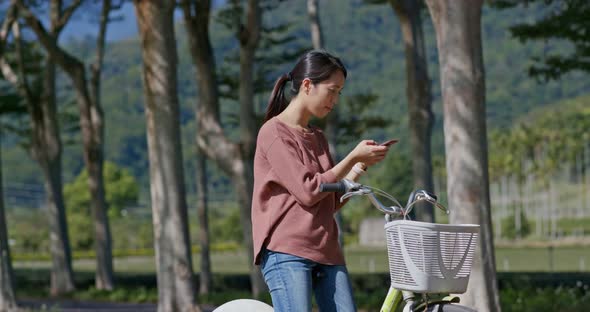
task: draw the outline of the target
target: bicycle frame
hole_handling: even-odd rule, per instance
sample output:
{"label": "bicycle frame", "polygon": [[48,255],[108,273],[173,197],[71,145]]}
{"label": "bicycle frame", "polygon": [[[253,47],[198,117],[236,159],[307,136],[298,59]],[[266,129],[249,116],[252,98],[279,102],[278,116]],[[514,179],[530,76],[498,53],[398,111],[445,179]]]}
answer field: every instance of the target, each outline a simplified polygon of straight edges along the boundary
{"label": "bicycle frame", "polygon": [[402,291],[392,287],[390,287],[380,310],[382,312],[392,312],[396,310],[397,308],[401,303],[403,299],[403,296]]}

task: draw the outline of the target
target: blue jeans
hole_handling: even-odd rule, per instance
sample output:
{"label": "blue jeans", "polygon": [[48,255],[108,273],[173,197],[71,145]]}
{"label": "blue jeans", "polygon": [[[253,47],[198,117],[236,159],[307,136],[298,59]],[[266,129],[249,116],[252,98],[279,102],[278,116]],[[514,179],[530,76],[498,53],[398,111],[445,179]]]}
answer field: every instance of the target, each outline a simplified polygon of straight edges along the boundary
{"label": "blue jeans", "polygon": [[312,290],[320,312],[343,312],[356,311],[351,286],[346,267],[342,265],[326,265],[292,255],[268,250],[264,250],[262,259],[261,268],[265,281],[269,288],[275,312],[297,312],[301,311],[310,312],[312,307],[311,296]]}

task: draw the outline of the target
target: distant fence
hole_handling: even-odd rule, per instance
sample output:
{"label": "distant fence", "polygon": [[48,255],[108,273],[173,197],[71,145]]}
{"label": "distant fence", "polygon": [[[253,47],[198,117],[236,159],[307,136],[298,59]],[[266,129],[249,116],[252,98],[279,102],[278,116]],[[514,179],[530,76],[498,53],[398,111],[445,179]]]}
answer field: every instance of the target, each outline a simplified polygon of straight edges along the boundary
{"label": "distant fence", "polygon": [[[13,207],[35,209],[40,209],[45,206],[46,198],[46,193],[43,184],[27,183],[21,183],[11,182],[9,183],[4,183],[4,187],[3,192],[5,205],[9,208]],[[209,192],[208,197],[208,202],[213,206],[229,202],[235,201],[235,196],[231,191]],[[149,207],[149,203],[141,200],[140,203],[130,205],[128,209],[139,213],[143,210],[149,211],[149,209],[143,209]],[[187,196],[188,207],[193,207],[196,200],[196,194],[189,193]]]}
{"label": "distant fence", "polygon": [[38,184],[24,183],[18,183],[13,182],[9,183],[4,183],[4,200],[5,204],[9,207],[14,206],[19,207],[34,208],[38,208],[44,206],[45,198],[45,191],[43,185]]}

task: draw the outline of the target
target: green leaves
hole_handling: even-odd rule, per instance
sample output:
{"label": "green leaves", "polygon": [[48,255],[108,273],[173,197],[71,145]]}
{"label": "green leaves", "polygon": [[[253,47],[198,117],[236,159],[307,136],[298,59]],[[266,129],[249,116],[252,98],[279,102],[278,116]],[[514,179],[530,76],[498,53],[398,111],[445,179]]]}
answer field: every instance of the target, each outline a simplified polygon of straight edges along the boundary
{"label": "green leaves", "polygon": [[[124,208],[128,205],[136,203],[138,198],[138,185],[135,179],[126,169],[120,168],[110,162],[105,162],[104,171],[104,180],[106,191],[106,199],[108,206],[108,213],[111,218],[121,216]],[[88,175],[86,170],[83,170],[73,182],[65,185],[64,190],[64,196],[69,215],[76,214],[81,214],[90,216],[90,194],[88,188]]]}
{"label": "green leaves", "polygon": [[576,157],[582,153],[590,140],[590,109],[587,108],[590,101],[590,97],[582,97],[576,99],[555,104],[552,108],[533,114],[516,125],[509,130],[495,130],[490,132],[490,176],[493,181],[504,175],[514,175],[521,181],[525,179],[528,174],[533,174],[540,178],[546,178],[552,174],[565,163],[572,163],[576,161]]}
{"label": "green leaves", "polygon": [[[583,0],[568,0],[564,1],[545,1],[540,5],[531,5],[530,11],[539,10],[545,14],[531,23],[521,23],[509,28],[513,36],[522,42],[531,41],[545,41],[548,48],[552,43],[557,42],[557,48],[547,50],[540,56],[533,56],[534,63],[529,69],[529,74],[534,77],[541,78],[545,80],[556,80],[566,73],[576,70],[590,72],[590,18],[590,2]],[[510,1],[500,1],[495,5],[500,8],[510,8],[516,6],[518,2]],[[563,49],[563,43],[568,43],[570,47]]]}

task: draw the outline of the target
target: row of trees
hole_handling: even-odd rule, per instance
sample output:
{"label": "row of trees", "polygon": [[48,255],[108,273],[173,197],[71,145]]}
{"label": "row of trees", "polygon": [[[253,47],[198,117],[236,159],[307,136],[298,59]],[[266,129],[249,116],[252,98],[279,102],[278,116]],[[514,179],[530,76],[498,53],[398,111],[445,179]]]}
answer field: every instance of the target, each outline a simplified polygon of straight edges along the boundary
{"label": "row of trees", "polygon": [[[176,3],[165,1],[134,1],[142,46],[143,74],[150,168],[151,199],[157,267],[160,311],[198,310],[194,295],[193,272],[188,236],[187,209],[181,153],[176,71],[177,57],[173,17]],[[455,205],[465,209],[456,214],[453,221],[482,224],[482,247],[478,252],[478,259],[493,259],[487,184],[487,171],[483,76],[480,33],[466,30],[479,28],[482,3],[443,2],[429,1],[428,5],[437,31],[437,44],[440,55],[445,113],[445,130],[447,138],[449,178],[455,183],[449,183],[450,204],[468,197],[472,199],[469,204]],[[200,97],[195,105],[198,127],[195,137],[199,150],[232,177],[240,206],[243,234],[246,247],[252,259],[250,209],[252,182],[252,162],[257,125],[253,105],[253,82],[254,58],[260,38],[261,10],[259,1],[249,0],[237,18],[241,26],[236,34],[240,51],[240,81],[238,95],[240,106],[240,138],[237,144],[228,138],[219,119],[219,94],[217,88],[216,68],[208,31],[211,4],[207,1],[181,1]],[[100,69],[104,52],[104,36],[111,6],[110,1],[103,1],[103,17],[97,45],[97,59],[88,81],[84,64],[58,45],[58,35],[82,1],[75,1],[63,9],[61,1],[52,1],[50,30],[45,29],[39,18],[24,1],[14,0],[5,21],[6,29],[12,27],[17,54],[23,55],[19,32],[21,18],[32,29],[48,56],[46,69],[57,64],[71,79],[79,106],[85,159],[93,201],[91,205],[95,222],[97,262],[97,288],[112,288],[112,262],[109,230],[104,197],[102,140],[103,126],[99,99]],[[70,291],[74,288],[60,176],[60,145],[54,93],[37,100],[28,85],[24,62],[21,56],[16,65],[19,71],[12,71],[13,82],[28,105],[36,146],[32,153],[45,170],[52,227],[53,245],[52,294]],[[421,41],[419,10],[412,2],[392,2],[395,12],[402,18],[407,47],[410,105],[418,108],[411,115],[416,135],[412,139],[421,161],[416,171],[427,179],[425,187],[432,188],[429,151],[422,148],[429,139],[432,121],[423,46],[412,44]],[[498,301],[493,262],[480,261],[475,265],[473,287],[467,292],[467,303],[476,306],[475,298],[488,298],[478,301],[481,309],[497,310]],[[252,291],[256,295],[264,288],[258,269],[251,267]],[[45,70],[48,87],[45,92],[54,91],[55,70]],[[465,18],[450,16],[449,11],[460,12]],[[14,68],[9,62],[4,62],[7,74]],[[468,171],[462,170],[467,163],[474,164],[478,164]],[[313,16],[314,3],[310,1],[310,12]],[[451,33],[446,29],[459,29],[463,31]],[[460,83],[446,85],[444,81],[456,81]],[[470,85],[466,90],[458,86]],[[471,185],[482,186],[474,190]]]}
{"label": "row of trees", "polygon": [[[218,72],[209,35],[211,3],[205,0],[159,1],[135,0],[134,4],[140,33],[143,64],[143,82],[150,168],[150,188],[159,292],[159,311],[197,310],[187,218],[187,207],[179,122],[179,106],[176,71],[178,63],[174,27],[174,12],[178,7],[182,12],[198,89],[194,108],[198,126],[194,138],[199,150],[199,168],[197,172],[202,259],[200,291],[207,292],[210,288],[210,271],[205,168],[211,160],[231,178],[238,198],[244,243],[252,260],[250,209],[252,184],[252,162],[258,125],[254,101],[257,55],[264,27],[262,22],[263,8],[273,1],[229,1],[239,49],[239,75],[237,97],[239,104],[239,138],[237,142],[229,137],[220,118],[220,93]],[[47,9],[50,16],[48,26],[43,25],[34,1],[12,0],[4,18],[0,35],[0,67],[4,76],[13,86],[26,105],[31,127],[31,154],[43,170],[48,197],[52,259],[51,292],[56,295],[74,290],[70,250],[61,179],[61,150],[55,88],[57,66],[67,75],[76,94],[91,201],[97,258],[96,285],[100,290],[114,288],[110,229],[106,211],[103,165],[104,124],[100,100],[100,83],[107,27],[112,14],[123,2],[101,1],[95,61],[89,66],[65,50],[59,43],[59,35],[74,13],[87,3],[80,0],[70,1],[67,6],[60,0],[52,0]],[[450,222],[482,224],[481,241],[465,302],[481,311],[499,311],[491,228],[485,112],[485,89],[480,24],[483,1],[426,0],[426,4],[435,27],[440,67],[443,104],[449,205],[457,207]],[[433,190],[430,145],[433,118],[420,11],[422,7],[415,1],[389,0],[400,21],[405,44],[414,182],[417,187]],[[0,204],[0,245],[2,249],[1,304],[9,310],[14,308],[14,298],[3,208]],[[20,30],[25,25],[33,32],[44,51],[42,78],[33,79],[29,53]],[[309,0],[308,9],[314,48],[323,47],[318,5],[316,1]],[[251,266],[252,291],[255,296],[265,289],[258,269]],[[432,221],[432,209],[424,209],[419,218]],[[328,120],[328,129],[338,128],[338,117]]]}

